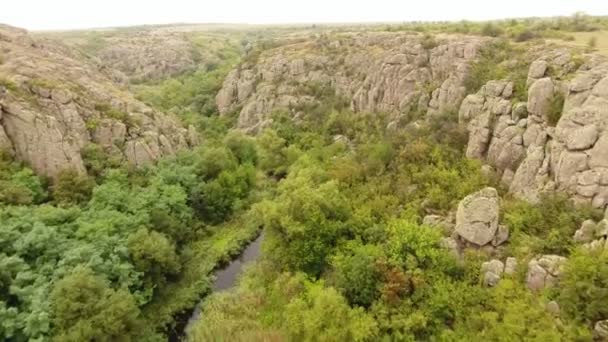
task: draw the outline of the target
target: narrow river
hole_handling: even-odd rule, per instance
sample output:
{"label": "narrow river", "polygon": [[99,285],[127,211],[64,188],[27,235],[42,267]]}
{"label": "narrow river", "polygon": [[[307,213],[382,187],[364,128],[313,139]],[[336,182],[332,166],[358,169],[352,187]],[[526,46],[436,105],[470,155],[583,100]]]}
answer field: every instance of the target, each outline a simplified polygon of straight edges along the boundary
{"label": "narrow river", "polygon": [[[231,288],[236,285],[236,282],[243,271],[245,265],[258,259],[261,253],[261,245],[264,238],[264,233],[262,232],[258,237],[247,246],[239,256],[223,268],[216,271],[215,274],[215,280],[212,289],[213,293]],[[170,336],[169,341],[184,341],[189,327],[200,319],[201,311],[201,302],[195,308],[180,334],[182,336]]]}

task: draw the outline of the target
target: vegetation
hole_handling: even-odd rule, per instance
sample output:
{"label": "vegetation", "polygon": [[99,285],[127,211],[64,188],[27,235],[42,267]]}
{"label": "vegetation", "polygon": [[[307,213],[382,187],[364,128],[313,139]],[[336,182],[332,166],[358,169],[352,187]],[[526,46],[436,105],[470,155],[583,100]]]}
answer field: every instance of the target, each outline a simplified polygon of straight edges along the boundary
{"label": "vegetation", "polygon": [[[214,97],[226,75],[244,57],[243,63],[254,62],[264,51],[280,43],[259,32],[226,42],[193,33],[190,37],[199,70],[161,81],[130,85],[140,99],[157,109],[177,114],[184,123],[196,126],[205,142],[200,146],[160,160],[156,165],[138,170],[126,164],[123,155],[91,143],[82,149],[85,170],[65,169],[52,180],[42,179],[8,153],[0,153],[0,338],[9,341],[163,341],[178,325],[177,316],[189,313],[203,297],[201,318],[190,327],[186,338],[191,341],[590,341],[594,323],[608,318],[608,253],[603,250],[588,250],[576,245],[571,237],[585,219],[602,219],[601,214],[588,207],[575,205],[561,194],[545,194],[536,205],[509,197],[495,179],[483,172],[479,161],[465,159],[468,131],[458,123],[458,113],[448,111],[422,119],[422,114],[405,118],[403,130],[386,129],[393,118],[381,113],[351,113],[348,103],[328,82],[295,83],[299,92],[317,99],[272,113],[272,124],[253,138],[233,130],[234,115],[219,116]],[[514,102],[526,99],[527,41],[607,28],[605,19],[579,15],[549,20],[529,19],[483,23],[408,24],[387,29],[424,32],[423,45],[429,50],[436,46],[434,35],[438,31],[479,34],[499,38],[481,51],[466,81],[466,91],[473,94],[491,79],[508,79],[514,82]],[[487,186],[497,187],[503,198],[501,223],[510,227],[509,243],[492,251],[469,248],[458,259],[444,245],[449,232],[422,224],[428,214],[450,215],[463,197]],[[525,287],[525,266],[504,277],[495,287],[483,286],[482,261],[515,256],[521,266],[540,254],[558,254],[569,258],[555,287],[536,294]],[[246,271],[232,291],[212,293],[213,271],[233,258],[264,230],[263,257]],[[101,102],[94,108],[105,115],[129,124],[129,115]],[[558,121],[564,99],[557,94],[551,103],[550,125]],[[92,35],[85,47],[92,53],[107,43],[103,33]],[[558,318],[544,306],[555,299],[563,310]],[[326,36],[320,34],[314,43],[325,49]],[[214,45],[212,54],[217,60],[204,54],[207,45]],[[0,80],[7,89],[13,84]]]}
{"label": "vegetation", "polygon": [[[529,291],[517,275],[502,280],[496,288],[488,288],[480,284],[479,261],[488,256],[468,254],[460,264],[440,245],[443,232],[420,224],[422,215],[452,211],[461,197],[492,183],[480,173],[479,165],[463,159],[462,144],[452,143],[450,135],[432,133],[450,131],[451,114],[408,132],[386,132],[384,117],[334,112],[331,120],[298,123],[309,128],[306,132],[298,131],[291,122],[278,121],[261,136],[281,143],[261,145],[260,155],[266,147],[277,151],[298,150],[295,160],[282,159],[273,164],[288,163],[274,195],[257,205],[265,231],[264,258],[245,275],[235,291],[213,295],[205,301],[202,317],[189,333],[190,341],[336,340],[370,341],[383,340],[470,340],[482,337],[489,340],[586,340],[590,338],[589,324],[605,315],[600,313],[587,320],[579,319],[586,309],[574,306],[566,321],[557,321],[543,306],[551,297],[567,298],[573,303],[580,303],[580,279],[595,279],[602,271],[600,260],[586,273],[572,271],[572,278],[549,294],[539,296]],[[536,254],[547,253],[567,254],[574,245],[570,237],[583,220],[596,215],[592,210],[574,207],[565,197],[545,197],[539,206],[512,200],[506,205],[504,221],[512,228],[510,251],[524,262]],[[332,133],[346,134],[356,148],[329,139]],[[597,292],[606,286],[599,280]]]}
{"label": "vegetation", "polygon": [[[48,185],[29,169],[16,162],[5,152],[0,160],[0,288],[0,333],[4,339],[19,341],[39,339],[51,339],[70,341],[95,340],[147,340],[159,338],[176,313],[193,306],[197,298],[209,289],[210,273],[217,264],[226,260],[258,232],[259,226],[241,225],[219,230],[212,226],[247,211],[250,202],[249,198],[256,184],[256,147],[249,138],[232,132],[225,141],[208,142],[205,147],[185,152],[145,170],[133,170],[108,156],[94,145],[90,146],[85,154],[86,164],[94,178],[73,170],[66,170]],[[167,293],[183,295],[183,301],[170,297],[171,303],[148,317],[147,308],[162,303]],[[176,283],[185,285],[175,290]]]}
{"label": "vegetation", "polygon": [[[515,46],[507,40],[504,39],[493,42],[483,47],[480,52],[480,56],[476,62],[472,64],[470,72],[465,80],[465,86],[468,93],[475,93],[490,80],[499,80],[506,79],[512,81],[514,85],[513,94],[514,100],[526,102],[527,98],[527,88],[526,84],[528,67],[531,62],[526,56],[525,47]],[[517,59],[512,58],[517,54]]]}
{"label": "vegetation", "polygon": [[559,92],[555,92],[550,100],[549,106],[549,110],[547,116],[548,124],[552,126],[556,126],[560,119],[563,111],[564,106],[565,98],[563,94]]}
{"label": "vegetation", "polygon": [[568,17],[536,18],[526,18],[499,20],[482,22],[473,22],[464,20],[459,22],[413,22],[390,26],[387,29],[391,31],[403,31],[457,33],[509,38],[518,41],[525,41],[538,38],[570,40],[574,33],[584,32],[594,32],[608,29],[608,17],[602,16],[591,16],[580,13],[576,13]]}
{"label": "vegetation", "polygon": [[542,196],[539,205],[533,205],[524,201],[512,200],[505,203],[503,221],[510,228],[512,236],[511,248],[513,249],[513,254],[521,257],[532,256],[536,254],[549,254],[568,255],[575,246],[574,242],[571,238],[576,230],[580,227],[583,221],[592,218],[597,220],[601,219],[601,214],[596,212],[591,207],[575,207],[565,195],[546,195]]}

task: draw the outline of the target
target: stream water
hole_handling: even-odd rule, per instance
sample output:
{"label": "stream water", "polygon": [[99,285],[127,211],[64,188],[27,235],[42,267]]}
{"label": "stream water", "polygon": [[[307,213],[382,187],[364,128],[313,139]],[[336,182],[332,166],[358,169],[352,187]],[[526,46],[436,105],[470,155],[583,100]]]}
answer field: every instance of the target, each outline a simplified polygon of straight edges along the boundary
{"label": "stream water", "polygon": [[[240,255],[224,267],[215,272],[215,280],[212,287],[212,291],[216,292],[228,289],[234,286],[238,278],[243,271],[243,267],[248,263],[255,261],[261,255],[261,246],[264,236],[263,231],[259,236],[246,247]],[[183,317],[183,323],[178,322],[176,329],[176,333],[170,334],[169,341],[171,342],[175,342],[184,340],[185,334],[188,328],[193,324],[200,319],[201,311],[201,303],[199,303],[189,317]]]}

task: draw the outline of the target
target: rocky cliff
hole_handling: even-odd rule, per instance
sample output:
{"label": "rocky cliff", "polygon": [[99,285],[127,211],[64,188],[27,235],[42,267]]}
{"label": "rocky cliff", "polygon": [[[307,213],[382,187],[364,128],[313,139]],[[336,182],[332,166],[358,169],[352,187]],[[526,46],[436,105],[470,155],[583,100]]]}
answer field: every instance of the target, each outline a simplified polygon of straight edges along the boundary
{"label": "rocky cliff", "polygon": [[569,192],[576,201],[589,203],[598,208],[604,208],[608,203],[608,59],[597,55],[588,55],[584,57],[585,62],[579,67],[573,65],[571,53],[565,49],[548,52],[532,63],[528,75],[528,102],[514,104],[511,100],[513,85],[510,81],[490,81],[478,93],[467,96],[460,109],[459,115],[460,121],[468,126],[469,134],[467,157],[483,160],[493,166],[513,193],[530,201],[537,201],[542,191],[559,190]]}
{"label": "rocky cliff", "polygon": [[449,111],[458,112],[460,122],[469,129],[467,157],[482,160],[494,169],[515,195],[536,202],[543,191],[558,190],[570,192],[576,201],[590,203],[599,209],[608,206],[608,59],[598,54],[577,55],[565,48],[541,46],[526,55],[512,58],[536,59],[530,65],[524,91],[528,101],[518,101],[514,95],[516,85],[508,80],[491,80],[474,94],[466,94],[465,81],[480,49],[491,40],[478,37],[439,35],[433,38],[416,33],[359,33],[319,37],[265,51],[254,63],[246,63],[230,73],[216,99],[221,114],[239,110],[238,127],[253,133],[268,124],[273,110],[279,108],[287,109],[297,119],[301,105],[318,101],[314,93],[302,91],[309,84],[324,85],[335,89],[336,94],[345,98],[354,112],[389,112],[396,122],[400,117],[418,113],[426,115]]}
{"label": "rocky cliff", "polygon": [[240,33],[206,25],[195,26],[184,25],[148,26],[80,31],[35,33],[37,37],[59,40],[74,50],[80,51],[96,63],[113,72],[110,76],[117,81],[135,83],[144,82],[152,82],[181,75],[197,70],[202,66],[215,66],[222,63],[226,59],[234,56],[239,42]]}
{"label": "rocky cliff", "polygon": [[220,112],[224,114],[240,108],[238,127],[254,131],[268,123],[272,110],[278,108],[288,108],[295,117],[298,113],[298,107],[316,101],[313,93],[302,90],[311,85],[332,87],[337,95],[346,98],[355,112],[376,111],[392,113],[396,121],[400,116],[415,112],[435,113],[448,110],[457,111],[460,103],[466,94],[464,83],[469,63],[474,59],[485,38],[443,35],[433,37],[403,33],[358,33],[330,36],[319,36],[314,39],[286,45],[264,52],[255,63],[247,63],[230,73],[216,99]]}
{"label": "rocky cliff", "polygon": [[63,169],[72,168],[81,171],[85,170],[80,150],[92,142],[119,153],[135,165],[142,165],[196,143],[197,138],[195,132],[184,128],[172,117],[155,111],[138,101],[127,91],[116,84],[96,65],[56,41],[31,37],[26,31],[6,26],[0,26],[0,148],[7,150],[21,160],[27,161],[37,173],[53,177]]}

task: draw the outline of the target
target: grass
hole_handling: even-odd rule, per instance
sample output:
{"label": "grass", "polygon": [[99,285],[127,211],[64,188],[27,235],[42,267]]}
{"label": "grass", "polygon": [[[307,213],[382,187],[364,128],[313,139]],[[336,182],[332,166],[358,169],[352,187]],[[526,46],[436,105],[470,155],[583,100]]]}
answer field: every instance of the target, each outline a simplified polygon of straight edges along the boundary
{"label": "grass", "polygon": [[[497,80],[506,79],[514,82],[514,92],[513,97],[514,101],[526,101],[527,97],[526,79],[529,66],[529,61],[525,54],[526,45],[520,44],[511,44],[508,40],[500,39],[484,47],[480,52],[480,57],[471,65],[471,69],[469,74],[465,80],[465,86],[468,94],[476,93],[484,85],[491,80]],[[505,65],[504,62],[511,60],[517,55],[517,64],[515,67],[511,65]]]}
{"label": "grass", "polygon": [[210,236],[193,241],[186,249],[182,275],[177,280],[158,290],[152,301],[143,308],[143,315],[152,326],[158,330],[162,330],[172,323],[176,315],[186,312],[194,307],[200,299],[210,291],[212,283],[212,272],[218,267],[238,255],[245,245],[256,237],[260,228],[247,219],[247,215],[244,216],[226,224],[214,227]]}
{"label": "grass", "polygon": [[592,38],[596,38],[596,47],[592,50],[602,54],[608,56],[608,29],[603,31],[585,32],[579,32],[571,33],[575,40],[563,43],[574,47],[581,48],[585,49],[589,47],[589,43]]}
{"label": "grass", "polygon": [[5,78],[0,77],[0,87],[3,87],[10,91],[14,92],[18,91],[18,86],[13,82],[12,81]]}

